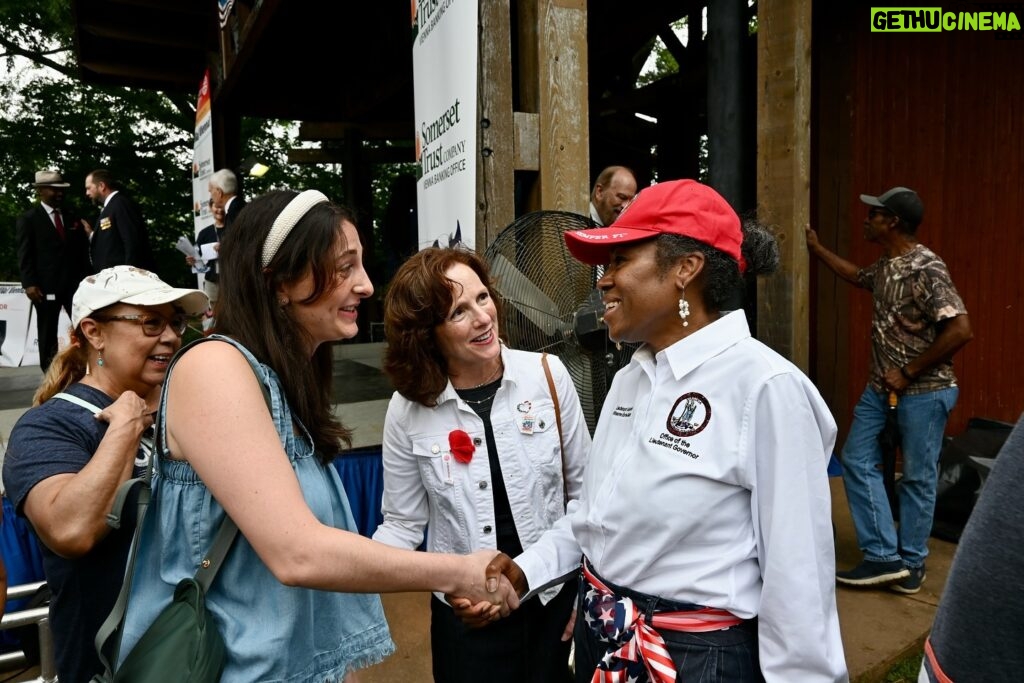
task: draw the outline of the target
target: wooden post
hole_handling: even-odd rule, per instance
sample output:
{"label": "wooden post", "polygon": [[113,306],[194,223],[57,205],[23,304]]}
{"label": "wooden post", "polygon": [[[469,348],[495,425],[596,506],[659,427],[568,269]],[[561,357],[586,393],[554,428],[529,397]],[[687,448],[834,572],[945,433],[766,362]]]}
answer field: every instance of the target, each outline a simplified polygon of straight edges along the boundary
{"label": "wooden post", "polygon": [[514,136],[512,102],[511,28],[509,0],[479,0],[478,64],[478,93],[477,200],[476,249],[482,254],[496,236],[514,219]]}
{"label": "wooden post", "polygon": [[719,0],[708,4],[708,64],[707,110],[709,161],[709,183],[740,213],[751,207],[743,193],[748,179],[744,177],[745,161],[748,157],[744,138],[746,117],[744,92],[744,55],[747,38],[746,0]]}
{"label": "wooden post", "polygon": [[785,2],[761,4],[758,16],[757,185],[758,218],[775,228],[781,252],[780,272],[758,281],[758,337],[807,373],[809,362],[809,334],[808,301],[809,259],[803,231],[809,220],[810,198],[811,18],[811,0],[792,0]]}
{"label": "wooden post", "polygon": [[587,13],[585,0],[539,0],[537,16],[537,75],[539,86],[539,120],[541,209],[570,211],[587,215],[589,210],[589,135],[587,49]]}

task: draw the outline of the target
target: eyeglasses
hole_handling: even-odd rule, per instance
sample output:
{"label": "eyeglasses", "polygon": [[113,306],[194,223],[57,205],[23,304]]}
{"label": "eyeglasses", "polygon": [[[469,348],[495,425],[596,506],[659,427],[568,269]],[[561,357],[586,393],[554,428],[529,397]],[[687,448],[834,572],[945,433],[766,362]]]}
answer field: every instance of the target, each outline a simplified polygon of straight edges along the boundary
{"label": "eyeglasses", "polygon": [[125,321],[134,322],[141,325],[145,336],[155,337],[160,336],[169,324],[176,335],[181,337],[188,325],[188,317],[180,314],[174,316],[169,320],[161,316],[151,314],[147,315],[117,315],[98,319],[104,322],[109,321]]}

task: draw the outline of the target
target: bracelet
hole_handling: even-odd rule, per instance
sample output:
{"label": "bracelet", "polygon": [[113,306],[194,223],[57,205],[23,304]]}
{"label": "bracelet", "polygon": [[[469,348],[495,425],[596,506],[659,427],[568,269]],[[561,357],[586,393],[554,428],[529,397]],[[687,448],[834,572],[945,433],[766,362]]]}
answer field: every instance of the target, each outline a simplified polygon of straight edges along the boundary
{"label": "bracelet", "polygon": [[900,366],[900,372],[905,379],[910,382],[914,381],[914,377],[908,373],[905,366]]}

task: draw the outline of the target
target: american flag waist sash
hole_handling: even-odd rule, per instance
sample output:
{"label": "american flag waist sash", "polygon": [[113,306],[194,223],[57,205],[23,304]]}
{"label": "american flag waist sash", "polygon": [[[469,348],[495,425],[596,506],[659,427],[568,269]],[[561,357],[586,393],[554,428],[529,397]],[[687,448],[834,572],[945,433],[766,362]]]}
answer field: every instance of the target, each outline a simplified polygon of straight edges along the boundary
{"label": "american flag waist sash", "polygon": [[648,616],[639,608],[631,597],[616,595],[596,574],[585,557],[581,571],[586,584],[582,604],[582,616],[592,635],[609,648],[596,667],[591,683],[623,683],[648,680],[652,683],[675,683],[676,670],[659,630],[690,632],[705,632],[721,630],[742,624],[744,620],[725,610],[707,607],[682,611],[655,611]]}

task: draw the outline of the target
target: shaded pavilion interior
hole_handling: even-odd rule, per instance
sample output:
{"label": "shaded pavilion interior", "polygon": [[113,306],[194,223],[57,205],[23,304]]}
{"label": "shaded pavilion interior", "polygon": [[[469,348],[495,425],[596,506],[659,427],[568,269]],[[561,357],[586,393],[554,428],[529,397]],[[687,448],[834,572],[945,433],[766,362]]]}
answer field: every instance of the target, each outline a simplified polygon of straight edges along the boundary
{"label": "shaded pavilion interior", "polygon": [[[294,161],[342,163],[348,177],[344,194],[349,202],[364,207],[373,163],[411,160],[414,129],[412,59],[407,3],[322,3],[305,0],[236,0],[226,30],[219,30],[216,3],[209,0],[77,0],[73,3],[80,74],[86,82],[194,93],[206,67],[211,67],[217,164],[235,167],[240,162],[239,117],[280,119],[303,122],[302,138],[324,141],[320,150],[295,150]],[[669,25],[686,16],[690,26],[700,26],[704,3],[635,0],[625,12],[620,2],[586,2],[590,179],[608,164],[633,166],[642,185],[656,178],[697,177],[701,137],[708,134],[708,42],[692,39],[684,47]],[[659,36],[680,65],[679,72],[640,88],[636,80]],[[753,206],[754,116],[743,116],[738,130],[746,153],[740,172],[745,190],[738,211]],[[756,61],[754,38],[749,36],[732,64],[745,96],[743,109],[752,110]],[[523,12],[512,2],[513,110],[520,111],[518,24]],[[742,2],[732,3],[746,35],[746,22],[755,10]],[[383,151],[373,148],[379,140],[398,149]]]}
{"label": "shaded pavilion interior", "polygon": [[[972,414],[1013,421],[1020,412],[1024,364],[1004,362],[1014,341],[1024,334],[1024,317],[1011,313],[1020,305],[1021,211],[1022,184],[1020,116],[1024,56],[1019,42],[967,31],[937,35],[872,34],[865,6],[815,3],[812,23],[811,0],[790,0],[761,7],[756,37],[746,34],[752,8],[745,0],[713,3],[708,23],[725,31],[726,54],[711,41],[676,42],[668,25],[682,17],[698,27],[704,3],[594,0],[481,0],[480,7],[507,7],[511,20],[512,110],[538,112],[525,75],[530,50],[523,25],[538,8],[585,8],[587,142],[581,160],[589,182],[605,164],[632,165],[642,181],[695,176],[702,171],[702,137],[708,137],[708,179],[741,213],[755,207],[779,232],[784,268],[758,296],[758,336],[810,373],[831,406],[843,432],[867,369],[871,300],[806,259],[801,226],[812,221],[827,244],[861,264],[877,257],[877,250],[861,241],[857,227],[863,216],[856,193],[903,184],[918,188],[930,208],[925,241],[944,257],[967,302],[977,337],[958,360],[963,391],[949,427],[955,434]],[[302,122],[302,138],[321,141],[320,149],[292,151],[293,161],[343,163],[343,186],[338,193],[356,207],[372,207],[370,185],[377,163],[411,160],[414,119],[408,3],[319,3],[306,0],[236,0],[228,27],[221,32],[212,0],[73,0],[80,74],[88,82],[172,91],[193,98],[204,69],[211,68],[217,165],[237,166],[242,156],[239,121],[244,117],[272,117]],[[641,88],[635,82],[657,35],[680,62],[680,72]],[[537,204],[530,190],[538,171],[515,169],[514,216],[536,208],[583,208]],[[999,226],[1002,248],[977,237],[986,226]],[[973,3],[954,1],[945,10],[977,11]],[[402,251],[401,229],[384,240]],[[389,229],[384,215],[362,223]],[[480,43],[499,39],[484,31]]]}

